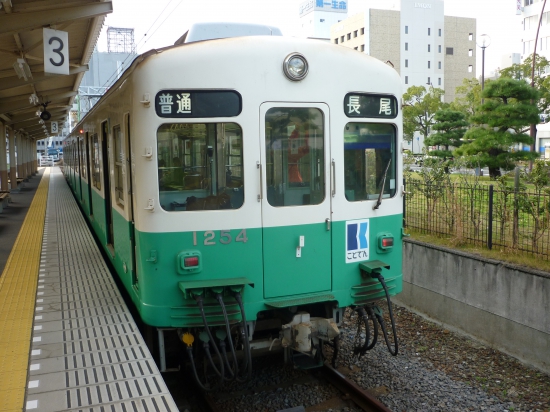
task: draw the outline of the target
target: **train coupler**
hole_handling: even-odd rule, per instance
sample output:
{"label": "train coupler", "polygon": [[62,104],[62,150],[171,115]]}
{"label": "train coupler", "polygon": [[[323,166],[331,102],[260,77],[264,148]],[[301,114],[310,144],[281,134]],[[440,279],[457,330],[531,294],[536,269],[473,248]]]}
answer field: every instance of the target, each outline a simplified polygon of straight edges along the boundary
{"label": "train coupler", "polygon": [[306,312],[300,312],[295,315],[290,323],[282,325],[281,336],[282,345],[285,349],[285,357],[288,362],[292,362],[296,367],[305,369],[322,366],[324,359],[322,351],[323,346],[323,342],[328,342],[339,336],[339,330],[336,324],[332,318],[327,319],[319,317],[310,317],[310,314]]}

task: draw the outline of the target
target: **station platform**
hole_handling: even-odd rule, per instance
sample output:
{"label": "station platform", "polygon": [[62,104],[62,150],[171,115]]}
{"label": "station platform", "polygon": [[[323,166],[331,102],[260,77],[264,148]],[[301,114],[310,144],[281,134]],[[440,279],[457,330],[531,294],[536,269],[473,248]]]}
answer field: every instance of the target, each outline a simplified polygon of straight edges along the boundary
{"label": "station platform", "polygon": [[[0,412],[31,411],[49,412],[60,411],[83,411],[98,412],[133,411],[178,412],[177,407],[128,309],[125,304],[61,172],[58,167],[48,167],[31,179],[39,183],[0,277]],[[0,222],[0,238],[3,244],[8,239]]]}

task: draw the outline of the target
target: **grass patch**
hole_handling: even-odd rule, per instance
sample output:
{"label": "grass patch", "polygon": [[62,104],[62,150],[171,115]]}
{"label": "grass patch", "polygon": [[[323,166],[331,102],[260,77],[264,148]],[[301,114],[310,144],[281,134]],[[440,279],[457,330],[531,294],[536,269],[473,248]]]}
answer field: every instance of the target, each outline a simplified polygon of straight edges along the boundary
{"label": "grass patch", "polygon": [[436,236],[420,232],[420,231],[406,229],[406,232],[411,234],[411,238],[420,241],[436,245],[455,249],[463,252],[470,253],[489,259],[493,259],[544,271],[550,272],[550,261],[541,259],[541,257],[534,256],[508,248],[495,247],[491,250],[471,244],[467,244],[454,237],[448,236]]}

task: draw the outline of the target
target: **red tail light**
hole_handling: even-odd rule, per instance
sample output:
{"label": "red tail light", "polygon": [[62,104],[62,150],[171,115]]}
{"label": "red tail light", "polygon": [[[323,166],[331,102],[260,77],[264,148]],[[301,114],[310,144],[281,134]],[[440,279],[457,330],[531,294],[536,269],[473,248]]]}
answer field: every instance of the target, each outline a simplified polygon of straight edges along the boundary
{"label": "red tail light", "polygon": [[193,257],[188,257],[184,259],[184,266],[187,267],[194,267],[199,266],[199,258],[195,256]]}

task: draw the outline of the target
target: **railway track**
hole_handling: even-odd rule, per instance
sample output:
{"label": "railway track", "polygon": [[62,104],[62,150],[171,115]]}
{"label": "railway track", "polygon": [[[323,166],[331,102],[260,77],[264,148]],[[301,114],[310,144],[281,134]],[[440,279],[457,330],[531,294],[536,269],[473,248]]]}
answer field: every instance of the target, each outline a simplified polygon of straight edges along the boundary
{"label": "railway track", "polygon": [[[392,412],[376,398],[372,395],[329,365],[312,370],[279,384],[263,386],[252,386],[245,388],[235,388],[229,391],[219,391],[206,393],[197,391],[197,402],[203,412],[252,411],[276,411],[309,412],[324,411],[329,409],[338,410],[345,408],[350,411]],[[288,396],[288,391],[295,385],[305,385],[305,390],[312,387],[319,391],[319,386],[330,386],[330,389],[325,389],[321,391],[333,393],[330,397],[316,404],[297,405],[293,403],[288,407],[279,408],[275,407],[277,398],[284,398]],[[260,394],[265,401],[259,401],[258,395]]]}
{"label": "railway track", "polygon": [[364,411],[375,412],[391,412],[391,410],[381,403],[377,398],[370,394],[354,382],[327,364],[325,364],[320,370],[320,372],[328,381],[342,392],[346,398],[350,399],[353,403]]}

